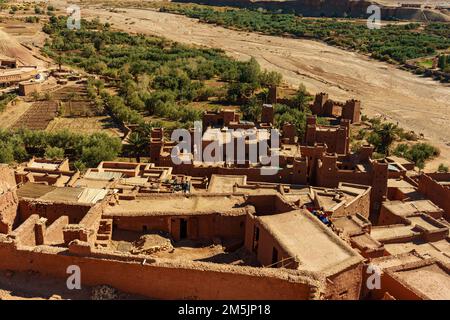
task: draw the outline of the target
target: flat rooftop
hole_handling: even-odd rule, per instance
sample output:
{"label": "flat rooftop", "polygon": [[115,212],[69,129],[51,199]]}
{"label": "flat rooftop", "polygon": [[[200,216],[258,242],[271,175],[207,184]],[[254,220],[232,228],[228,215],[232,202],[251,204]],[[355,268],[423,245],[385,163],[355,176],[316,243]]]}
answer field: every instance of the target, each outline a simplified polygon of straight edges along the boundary
{"label": "flat rooftop", "polygon": [[397,215],[405,216],[411,214],[418,213],[416,212],[431,213],[442,212],[444,211],[429,200],[416,200],[414,201],[403,202],[401,201],[389,201],[383,202],[383,206],[387,208],[390,211]]}
{"label": "flat rooftop", "polygon": [[406,264],[410,263],[423,261],[424,259],[418,254],[414,251],[404,253],[391,255],[372,259],[371,262],[372,264],[377,266],[383,270],[389,268]]}
{"label": "flat rooftop", "polygon": [[75,202],[89,204],[93,204],[103,199],[107,195],[108,191],[103,189],[83,188],[61,187],[55,187],[41,184],[27,183],[17,190],[17,195],[20,197],[52,202]]}
{"label": "flat rooftop", "polygon": [[401,243],[390,243],[384,244],[385,249],[392,255],[404,253],[414,250],[424,257],[437,259],[445,263],[450,264],[450,244],[448,240],[444,239],[437,241],[433,242],[417,241],[413,241]]}
{"label": "flat rooftop", "polygon": [[120,200],[119,204],[108,206],[105,210],[104,215],[109,216],[141,216],[164,215],[171,215],[175,214],[184,215],[193,215],[217,213],[231,213],[241,214],[245,201],[244,197],[240,196],[215,196],[195,195],[183,196],[167,195],[161,196],[155,195],[153,196],[147,196],[137,197],[133,200]]}
{"label": "flat rooftop", "polygon": [[346,233],[349,234],[355,234],[363,232],[364,228],[369,225],[369,222],[363,218],[357,215],[352,215],[348,216],[343,216],[335,218],[331,218],[332,223],[336,228],[341,229]]}
{"label": "flat rooftop", "polygon": [[211,177],[208,188],[208,192],[213,193],[233,193],[233,188],[235,184],[242,185],[246,184],[246,175],[219,175],[213,174]]}
{"label": "flat rooftop", "polygon": [[7,76],[20,75],[20,74],[36,70],[38,70],[34,67],[17,67],[19,68],[9,69],[0,69],[0,76]]}
{"label": "flat rooftop", "polygon": [[274,236],[278,243],[288,251],[292,256],[296,256],[300,263],[299,269],[313,271],[323,271],[330,268],[345,264],[351,264],[364,260],[359,255],[308,211],[304,210],[296,210],[289,212],[275,215],[261,216],[259,218],[262,223]]}
{"label": "flat rooftop", "polygon": [[202,140],[205,141],[219,141],[225,144],[230,142],[234,139],[245,139],[245,143],[255,143],[259,141],[268,140],[270,139],[270,131],[263,129],[255,129],[255,128],[243,130],[235,130],[230,132],[220,128],[208,128],[203,135]]}
{"label": "flat rooftop", "polygon": [[393,272],[397,279],[413,288],[429,299],[438,300],[450,300],[450,279],[448,271],[436,263],[435,263],[415,268],[407,268],[398,270]]}
{"label": "flat rooftop", "polygon": [[410,225],[388,225],[390,226],[373,227],[371,230],[371,235],[374,239],[378,241],[383,242],[390,239],[412,237],[421,234],[412,230],[414,226]]}

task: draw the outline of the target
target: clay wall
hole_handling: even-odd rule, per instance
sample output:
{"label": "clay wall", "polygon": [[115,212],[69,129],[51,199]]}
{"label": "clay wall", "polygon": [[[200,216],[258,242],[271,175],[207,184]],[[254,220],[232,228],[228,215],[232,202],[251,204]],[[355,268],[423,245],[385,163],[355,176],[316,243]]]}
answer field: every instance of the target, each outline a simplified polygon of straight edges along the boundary
{"label": "clay wall", "polygon": [[51,245],[60,245],[64,243],[63,228],[67,225],[69,224],[69,218],[66,216],[62,216],[55,221],[47,228],[46,229],[44,240],[44,244]]}
{"label": "clay wall", "polygon": [[[424,174],[419,177],[419,182],[418,191],[426,196],[430,200],[445,211],[444,216],[448,222],[450,219],[450,186],[445,186],[440,184],[435,180],[426,174]],[[445,179],[445,175],[434,175],[435,178],[441,177]],[[450,174],[447,180],[450,181]]]}
{"label": "clay wall", "polygon": [[[292,174],[292,169],[288,168],[281,168],[276,175],[265,175],[261,174],[261,168],[257,167],[233,167],[207,166],[199,166],[191,164],[182,164],[173,167],[173,174],[183,174],[196,177],[206,177],[210,178],[212,174],[225,175],[246,175],[248,181],[266,182],[273,183],[294,183],[299,180],[306,181],[307,172],[305,171],[295,175]],[[165,163],[164,166],[169,166],[174,164],[169,163]]]}
{"label": "clay wall", "polygon": [[378,225],[387,225],[400,224],[404,222],[404,219],[400,216],[395,214],[383,205],[382,206],[380,212],[378,223]]}
{"label": "clay wall", "polygon": [[327,147],[327,152],[331,153],[335,153],[345,155],[349,152],[349,122],[346,120],[341,120],[341,124],[338,126],[329,126],[317,125],[316,116],[309,116],[307,120],[307,126],[304,139],[306,145],[313,146],[317,143],[318,144],[325,144]]}
{"label": "clay wall", "polygon": [[8,245],[0,243],[0,256],[9,258],[0,260],[0,269],[7,270],[27,271],[31,270],[60,278],[65,282],[68,276],[66,272],[68,266],[77,265],[81,267],[82,284],[91,286],[104,284],[108,284],[122,291],[159,299],[305,299],[309,299],[316,286],[318,282],[294,272],[289,275],[278,270],[234,266],[205,263],[161,261],[142,263],[142,259],[128,257],[129,261],[123,261],[105,256],[101,259],[101,255],[97,254],[98,258],[73,256],[64,253],[68,251],[55,252],[51,247],[48,251],[35,252],[30,249],[24,248],[18,251]]}
{"label": "clay wall", "polygon": [[356,197],[350,202],[346,203],[335,210],[332,214],[333,217],[337,217],[350,215],[354,215],[357,213],[368,219],[370,212],[370,202],[371,192],[369,189],[368,191]]}
{"label": "clay wall", "polygon": [[26,96],[30,95],[35,92],[41,92],[41,83],[31,82],[29,83],[19,83],[19,95],[24,96]]}
{"label": "clay wall", "polygon": [[20,221],[24,221],[30,216],[34,214],[47,218],[49,224],[53,223],[57,219],[62,216],[68,216],[71,224],[77,224],[84,218],[87,213],[91,208],[91,205],[82,204],[76,203],[68,203],[62,202],[58,203],[52,202],[46,202],[30,199],[23,198],[19,202],[19,211]]}
{"label": "clay wall", "polygon": [[116,228],[126,230],[141,232],[145,230],[150,231],[162,231],[170,233],[176,240],[179,240],[179,219],[187,219],[187,236],[191,239],[206,239],[210,240],[216,237],[227,239],[243,239],[245,230],[245,215],[235,215],[205,214],[203,215],[178,215],[156,216],[140,216],[136,217],[130,216],[119,216],[113,217],[113,223]]}
{"label": "clay wall", "polygon": [[0,84],[3,83],[14,83],[23,81],[28,80],[32,78],[37,74],[37,70],[36,69],[30,70],[22,70],[18,69],[15,73],[7,75],[3,74],[0,74]]}
{"label": "clay wall", "polygon": [[362,283],[362,276],[363,264],[357,264],[349,267],[341,272],[331,276],[327,277],[327,287],[325,290],[325,299],[338,300],[359,300]]}
{"label": "clay wall", "polygon": [[[282,247],[276,240],[274,236],[259,222],[255,216],[251,215],[247,215],[245,234],[245,240],[244,245],[247,250],[255,253],[258,261],[262,266],[269,266],[273,268],[277,268],[282,267],[292,269],[297,269],[299,265],[289,252]],[[276,262],[272,261],[274,249],[277,251],[277,258]]]}
{"label": "clay wall", "polygon": [[0,195],[0,233],[6,234],[12,231],[13,226],[16,220],[17,214],[17,210],[19,202],[15,191],[8,191]]}
{"label": "clay wall", "polygon": [[14,173],[12,169],[5,165],[0,165],[0,233],[4,233],[6,234],[12,231],[13,226],[17,216],[18,198],[15,191],[16,187],[16,183]]}
{"label": "clay wall", "polygon": [[36,224],[39,220],[40,219],[38,215],[34,214],[29,217],[16,229],[11,233],[12,238],[19,244],[28,246],[32,246],[36,245],[35,236],[35,226]]}

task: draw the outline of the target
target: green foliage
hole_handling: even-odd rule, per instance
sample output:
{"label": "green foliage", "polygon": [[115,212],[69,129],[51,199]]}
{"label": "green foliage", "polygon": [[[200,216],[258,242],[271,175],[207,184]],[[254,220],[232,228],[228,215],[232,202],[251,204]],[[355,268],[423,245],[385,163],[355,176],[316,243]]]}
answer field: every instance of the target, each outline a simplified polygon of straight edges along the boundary
{"label": "green foliage", "polygon": [[80,166],[91,167],[97,166],[99,162],[113,160],[120,154],[122,145],[120,139],[111,137],[103,133],[97,133],[90,135],[82,135],[67,131],[60,131],[52,133],[41,131],[34,131],[22,129],[15,131],[0,131],[0,162],[8,163],[25,161],[33,156],[40,156],[44,155],[53,158],[63,158],[65,154],[69,154],[72,160],[77,161]]}
{"label": "green foliage", "polygon": [[302,111],[307,110],[311,101],[313,100],[313,97],[307,92],[306,87],[302,84],[301,84],[295,94],[293,101],[298,109]]}
{"label": "green foliage", "polygon": [[282,128],[283,124],[290,123],[294,125],[296,129],[297,134],[300,138],[304,136],[306,129],[306,117],[311,114],[310,109],[302,110],[295,108],[282,104],[274,104],[275,116],[275,124],[278,128]]}
{"label": "green foliage", "polygon": [[442,163],[441,163],[438,168],[437,171],[439,172],[448,173],[449,171],[449,167],[445,165]]}
{"label": "green foliage", "polygon": [[30,23],[38,23],[40,20],[40,18],[36,16],[29,16],[25,18],[25,22]]}
{"label": "green foliage", "polygon": [[438,61],[438,66],[441,70],[446,72],[450,72],[450,55],[445,55],[443,54],[439,56]]}
{"label": "green foliage", "polygon": [[373,130],[368,137],[367,141],[375,147],[376,152],[388,155],[389,153],[389,149],[391,145],[395,140],[398,136],[398,128],[395,124],[391,123],[387,123],[379,124],[373,125]]}
{"label": "green foliage", "polygon": [[45,152],[44,154],[46,158],[53,159],[63,159],[64,157],[64,149],[57,147],[48,146],[47,148],[46,146]]}
{"label": "green foliage", "polygon": [[437,148],[427,143],[418,143],[411,146],[409,146],[406,144],[399,144],[394,150],[394,154],[398,156],[403,157],[415,163],[418,168],[423,169],[426,161],[431,158],[438,156],[440,152]]}
{"label": "green foliage", "polygon": [[141,156],[145,151],[148,145],[148,143],[149,137],[137,131],[133,132],[128,136],[127,141],[130,147],[131,154],[136,157],[136,161],[140,163],[140,158]]}

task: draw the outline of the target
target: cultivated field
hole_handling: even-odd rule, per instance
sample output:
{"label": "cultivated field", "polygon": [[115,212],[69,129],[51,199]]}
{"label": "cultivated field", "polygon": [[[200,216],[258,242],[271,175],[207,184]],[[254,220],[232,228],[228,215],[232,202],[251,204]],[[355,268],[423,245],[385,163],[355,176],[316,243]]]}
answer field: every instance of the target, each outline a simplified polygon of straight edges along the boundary
{"label": "cultivated field", "polygon": [[67,118],[58,117],[53,119],[47,126],[46,131],[53,132],[59,131],[65,129],[69,130],[76,133],[91,134],[97,132],[104,132],[111,136],[122,137],[123,133],[118,129],[112,120],[109,116],[98,116],[94,117]]}

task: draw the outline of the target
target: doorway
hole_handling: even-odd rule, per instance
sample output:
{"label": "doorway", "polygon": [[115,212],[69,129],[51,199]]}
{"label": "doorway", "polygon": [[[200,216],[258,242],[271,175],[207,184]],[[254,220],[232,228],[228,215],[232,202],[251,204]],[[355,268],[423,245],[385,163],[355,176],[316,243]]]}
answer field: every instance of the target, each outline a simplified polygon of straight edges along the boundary
{"label": "doorway", "polygon": [[180,219],[180,240],[185,239],[187,238],[188,234],[187,225],[188,227],[187,219],[182,219],[184,218]]}

